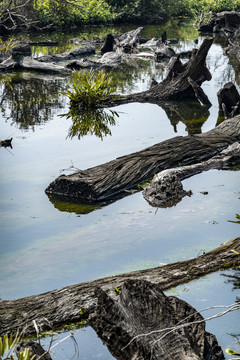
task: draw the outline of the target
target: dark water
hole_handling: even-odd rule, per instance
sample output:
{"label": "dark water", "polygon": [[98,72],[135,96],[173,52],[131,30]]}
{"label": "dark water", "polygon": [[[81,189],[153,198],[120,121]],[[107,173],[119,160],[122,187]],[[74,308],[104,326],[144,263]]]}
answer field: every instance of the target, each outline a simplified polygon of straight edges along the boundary
{"label": "dark water", "polygon": [[[113,115],[115,121],[107,125],[108,131],[101,136],[86,134],[74,126],[78,120],[59,116],[69,111],[68,99],[61,92],[70,86],[68,79],[55,76],[26,73],[6,75],[0,89],[0,139],[13,138],[13,149],[0,148],[0,189],[1,193],[0,210],[0,247],[0,298],[11,299],[39,293],[64,286],[113,274],[156,266],[190,258],[209,250],[230,239],[239,235],[240,224],[234,222],[239,211],[240,188],[239,171],[210,171],[184,181],[184,189],[193,191],[193,196],[182,200],[176,207],[156,211],[143,198],[141,192],[125,198],[100,209],[49,199],[43,190],[61,173],[70,173],[77,168],[84,169],[141,149],[174,136],[208,131],[218,123],[217,91],[228,81],[235,81],[235,73],[223,51],[221,42],[216,39],[208,54],[207,63],[213,76],[212,80],[202,85],[213,105],[209,110],[196,103],[184,104],[173,113],[156,105],[133,103],[106,110],[104,120]],[[239,293],[239,288],[232,291],[233,287],[220,272],[190,283],[176,290],[179,295],[199,310],[210,305],[225,305],[233,303]],[[142,61],[120,71],[112,72],[120,93],[129,93],[148,89],[153,76],[159,81],[166,75],[166,67],[150,61]],[[111,357],[91,329],[87,328],[79,332],[77,336],[79,347],[80,359],[110,359]],[[239,334],[239,313],[208,322],[208,330],[214,332],[223,347],[234,347],[235,338],[228,333]],[[166,27],[169,37],[177,37],[182,41],[173,47],[178,51],[195,47],[193,40],[198,37],[200,46],[202,39],[192,26],[181,26],[175,23]],[[48,52],[61,52],[70,48],[70,37],[104,35],[109,29],[93,29],[79,34],[52,34],[52,39],[60,39],[59,48],[33,48],[36,56]],[[71,358],[73,348],[62,344],[55,348],[57,359]],[[143,36],[159,36],[165,28],[150,26],[144,30]],[[207,196],[202,195],[201,191],[209,191]],[[86,119],[84,130],[90,125]],[[114,28],[115,33],[124,30]],[[117,111],[117,116],[110,111]]]}

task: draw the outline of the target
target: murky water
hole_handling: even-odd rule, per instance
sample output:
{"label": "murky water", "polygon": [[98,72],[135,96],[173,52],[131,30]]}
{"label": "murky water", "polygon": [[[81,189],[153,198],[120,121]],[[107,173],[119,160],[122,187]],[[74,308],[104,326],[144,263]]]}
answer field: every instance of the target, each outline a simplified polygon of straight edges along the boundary
{"label": "murky water", "polygon": [[[118,113],[114,124],[108,126],[111,134],[101,138],[91,135],[72,134],[72,119],[58,116],[69,111],[68,99],[61,93],[69,84],[66,78],[26,73],[10,75],[0,88],[0,139],[13,137],[13,149],[0,148],[0,189],[1,193],[0,210],[0,270],[0,297],[5,300],[39,293],[56,288],[113,274],[156,266],[193,257],[211,249],[228,240],[239,235],[239,224],[231,222],[239,211],[240,188],[239,171],[210,171],[184,181],[184,188],[193,192],[191,198],[184,198],[176,207],[156,210],[145,201],[140,192],[99,209],[89,208],[60,201],[51,201],[43,191],[61,172],[70,173],[77,168],[83,169],[109,161],[119,156],[133,152],[174,136],[208,131],[216,125],[218,117],[217,91],[228,81],[235,81],[235,73],[223,51],[220,41],[216,40],[209,52],[207,63],[214,78],[202,85],[213,105],[209,110],[198,104],[185,104],[179,116],[169,114],[157,105],[133,103],[106,110],[107,115],[112,109]],[[222,305],[234,302],[237,294],[221,275],[215,274],[186,285],[190,290],[179,295],[198,309],[215,304]],[[118,91],[123,94],[148,89],[153,74],[158,81],[164,77],[166,69],[150,61],[125,70],[120,80],[120,72],[112,73],[118,80]],[[111,357],[94,336],[92,330],[88,328],[79,332],[80,350],[80,359],[107,359]],[[178,51],[191,49],[196,46],[193,41],[198,36],[200,46],[202,39],[191,26],[167,27],[169,37],[178,37],[182,41],[173,47]],[[226,333],[239,333],[239,323],[235,314],[226,323],[221,319],[209,330],[216,334],[222,346],[233,347],[234,338],[228,337]],[[165,29],[151,26],[144,30],[143,36],[159,36]],[[70,46],[66,39],[58,34],[61,41],[58,49],[47,48],[49,52],[64,51]],[[66,358],[61,346],[56,358]],[[36,55],[46,50],[35,47]],[[202,304],[201,299],[210,298],[210,302]],[[208,191],[208,195],[203,195],[201,191]],[[76,33],[66,38],[77,37]],[[85,32],[78,36],[87,36]],[[70,347],[63,347],[71,352]]]}

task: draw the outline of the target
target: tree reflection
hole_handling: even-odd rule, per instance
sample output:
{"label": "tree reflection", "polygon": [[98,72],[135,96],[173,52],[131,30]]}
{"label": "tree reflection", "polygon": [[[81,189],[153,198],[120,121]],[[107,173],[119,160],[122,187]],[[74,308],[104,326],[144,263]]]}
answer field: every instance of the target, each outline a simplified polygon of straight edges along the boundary
{"label": "tree reflection", "polygon": [[184,101],[186,102],[175,102],[167,103],[161,106],[166,113],[175,132],[177,132],[177,123],[181,122],[186,125],[186,130],[189,135],[198,134],[202,133],[202,126],[207,120],[210,114],[208,106],[204,106],[197,102],[190,102]]}
{"label": "tree reflection", "polygon": [[108,135],[112,135],[109,126],[114,126],[116,123],[116,117],[119,116],[117,112],[112,110],[98,109],[80,109],[77,107],[71,106],[68,113],[60,116],[65,116],[72,119],[72,124],[69,130],[68,135],[69,138],[77,137],[79,139],[89,134],[94,135],[102,140]]}
{"label": "tree reflection", "polygon": [[41,76],[26,73],[22,74],[17,74],[5,75],[0,78],[1,86],[1,93],[0,110],[5,118],[11,118],[14,124],[15,122],[20,128],[26,130],[30,128],[34,129],[35,125],[41,124],[51,119],[57,109],[65,107],[65,98],[61,93],[66,87],[66,82],[63,82],[63,79],[49,76]]}

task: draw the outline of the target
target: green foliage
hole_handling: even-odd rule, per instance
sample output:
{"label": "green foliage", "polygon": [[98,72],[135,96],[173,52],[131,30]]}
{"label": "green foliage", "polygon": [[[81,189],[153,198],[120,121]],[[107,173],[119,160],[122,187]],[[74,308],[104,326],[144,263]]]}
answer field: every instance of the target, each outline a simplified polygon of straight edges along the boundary
{"label": "green foliage", "polygon": [[202,18],[208,13],[211,11],[215,12],[228,11],[236,10],[240,10],[240,4],[239,0],[198,0],[200,1],[192,0],[187,0],[186,3],[186,7],[189,14],[195,17],[197,17],[201,15],[201,19]]}
{"label": "green foliage", "polygon": [[[6,333],[3,337],[0,337],[0,360],[6,360],[4,359],[14,360],[14,355],[13,353],[16,345],[19,341],[20,340],[19,336],[19,332],[18,330],[14,339],[12,333],[8,336]],[[36,357],[34,356],[30,357],[30,353],[28,348],[27,348],[22,352],[20,352],[18,356],[18,360],[32,360]]]}
{"label": "green foliage", "polygon": [[7,54],[9,54],[12,47],[18,43],[12,38],[10,38],[6,41],[4,42],[0,37],[0,53]]}
{"label": "green foliage", "polygon": [[72,76],[72,90],[68,90],[64,92],[69,98],[72,105],[78,105],[83,108],[88,109],[92,108],[96,108],[104,104],[107,100],[112,101],[116,100],[117,96],[110,96],[116,91],[116,87],[113,85],[113,81],[111,76],[107,74],[102,70],[96,73],[92,69],[88,72],[81,70],[78,72],[74,72]]}

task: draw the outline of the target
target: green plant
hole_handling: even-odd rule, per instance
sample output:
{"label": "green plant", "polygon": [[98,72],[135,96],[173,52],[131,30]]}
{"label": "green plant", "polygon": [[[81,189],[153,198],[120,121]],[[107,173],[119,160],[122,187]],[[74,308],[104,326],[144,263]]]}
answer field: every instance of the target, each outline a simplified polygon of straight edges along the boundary
{"label": "green plant", "polygon": [[[0,337],[0,360],[4,360],[6,359],[10,360],[14,360],[14,355],[13,353],[17,344],[20,340],[19,331],[17,331],[17,332],[14,339],[12,333],[8,336],[8,334],[6,334],[2,337]],[[18,360],[32,360],[35,358],[35,354],[34,356],[30,356],[30,352],[28,348],[27,348],[23,350],[25,351],[19,353],[18,356]]]}
{"label": "green plant", "polygon": [[6,41],[4,42],[0,37],[0,53],[7,54],[9,54],[12,47],[18,43],[12,38],[10,38]]}
{"label": "green plant", "polygon": [[78,72],[74,71],[72,78],[72,90],[68,90],[64,92],[69,98],[72,105],[79,105],[79,106],[87,109],[92,108],[96,108],[102,105],[107,101],[113,101],[117,99],[117,95],[113,96],[112,94],[116,91],[116,87],[113,85],[113,81],[111,76],[107,74],[102,70],[96,73],[92,70],[88,72],[81,70]]}

